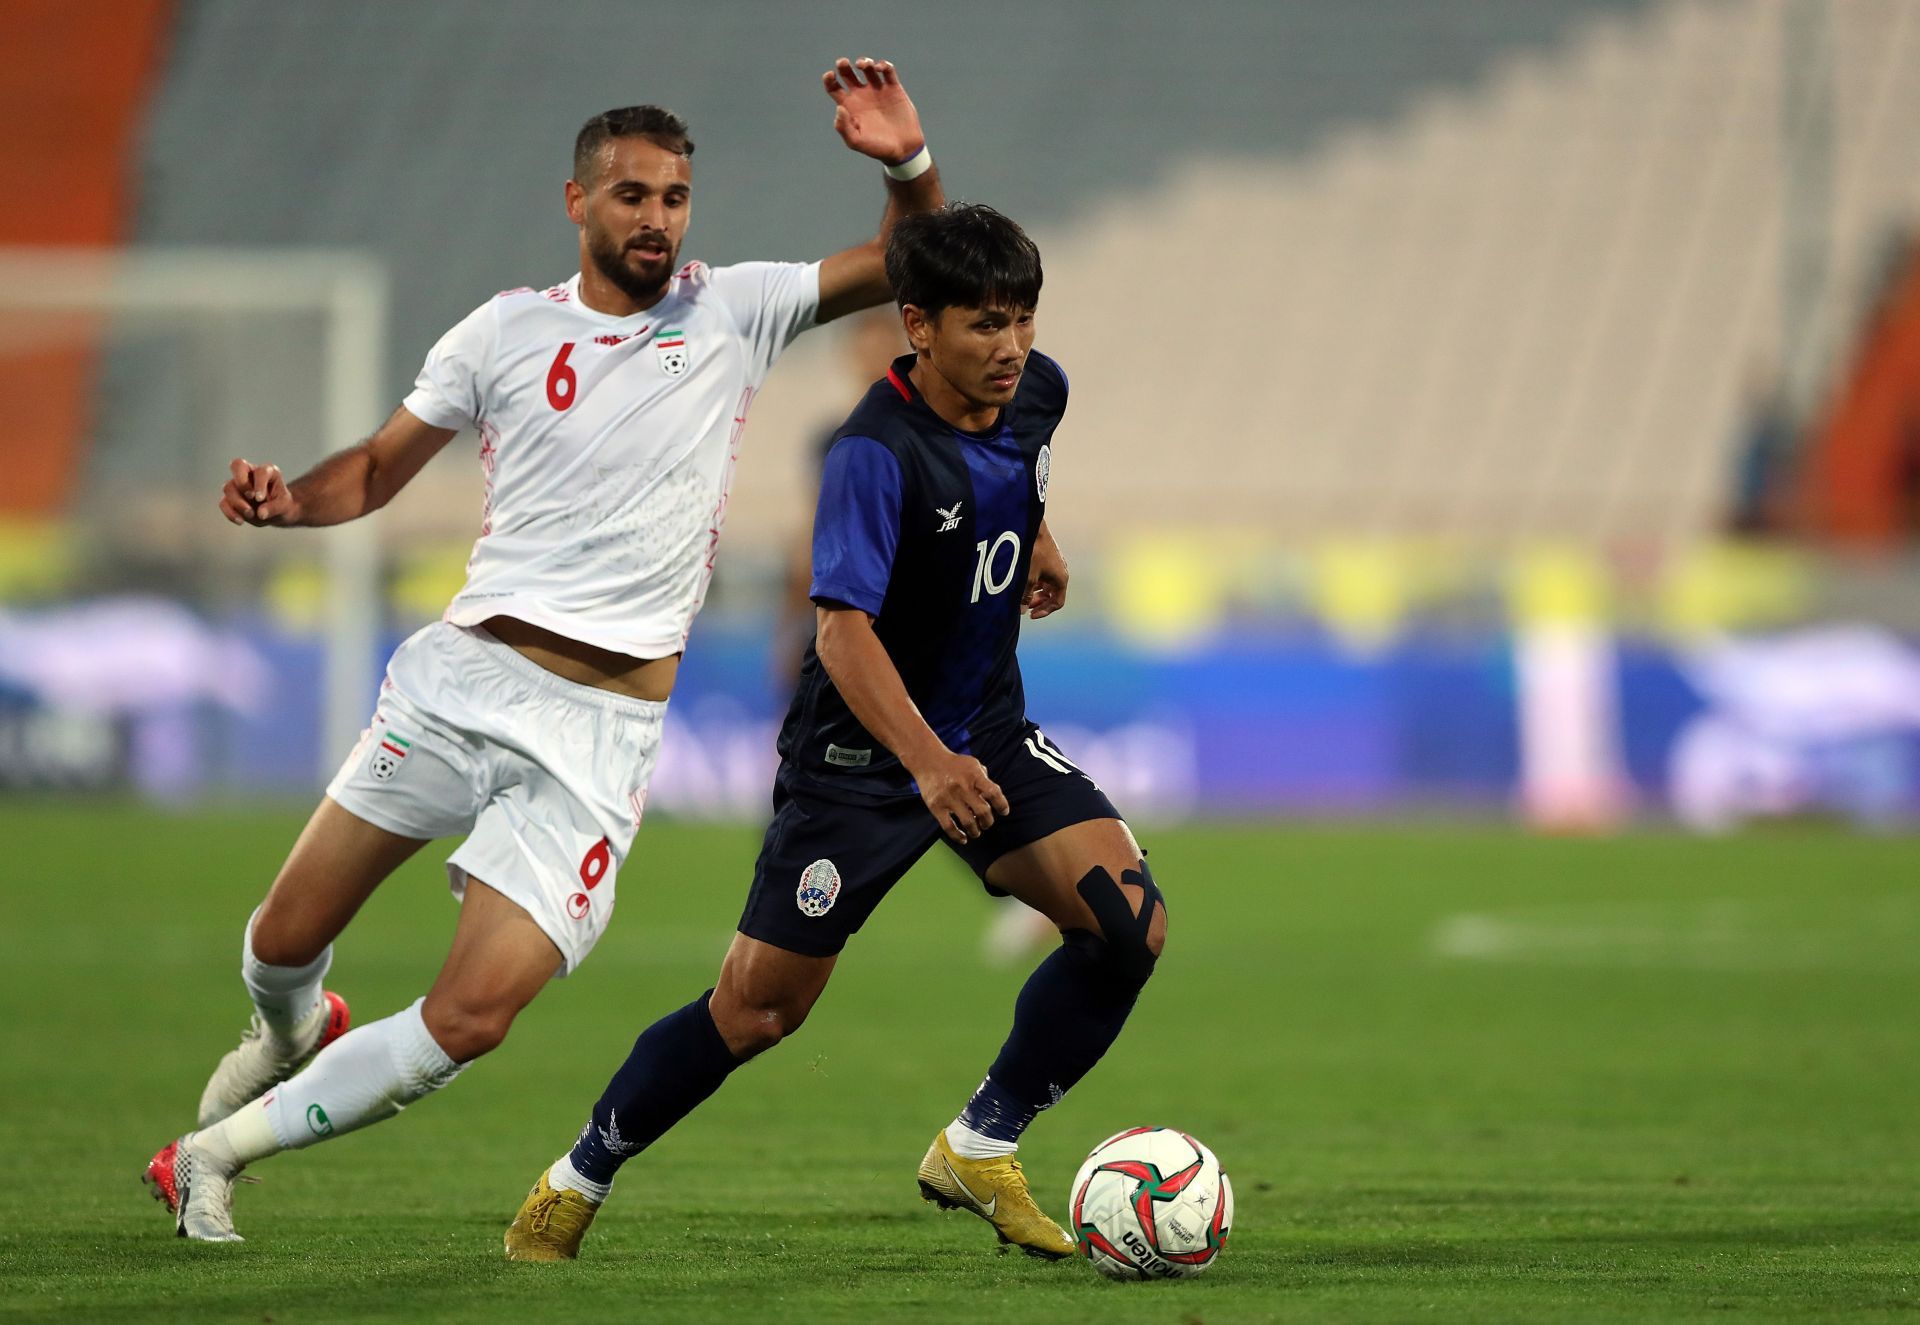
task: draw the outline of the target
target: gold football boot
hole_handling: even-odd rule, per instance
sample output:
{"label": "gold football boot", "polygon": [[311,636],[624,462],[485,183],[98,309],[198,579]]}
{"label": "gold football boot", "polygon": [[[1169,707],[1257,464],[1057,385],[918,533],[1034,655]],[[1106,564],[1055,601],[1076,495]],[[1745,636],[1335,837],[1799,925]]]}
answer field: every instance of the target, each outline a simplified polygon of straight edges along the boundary
{"label": "gold football boot", "polygon": [[554,1187],[549,1183],[550,1169],[541,1174],[517,1213],[505,1235],[506,1258],[515,1261],[550,1262],[577,1258],[582,1240],[597,1212],[598,1206],[579,1192]]}
{"label": "gold football boot", "polygon": [[967,1210],[992,1224],[1002,1244],[1017,1246],[1028,1255],[1057,1260],[1074,1254],[1077,1246],[1064,1230],[1041,1211],[1032,1197],[1021,1164],[1011,1155],[985,1160],[961,1157],[950,1148],[943,1129],[937,1136],[918,1169],[918,1182],[923,1198],[943,1208]]}

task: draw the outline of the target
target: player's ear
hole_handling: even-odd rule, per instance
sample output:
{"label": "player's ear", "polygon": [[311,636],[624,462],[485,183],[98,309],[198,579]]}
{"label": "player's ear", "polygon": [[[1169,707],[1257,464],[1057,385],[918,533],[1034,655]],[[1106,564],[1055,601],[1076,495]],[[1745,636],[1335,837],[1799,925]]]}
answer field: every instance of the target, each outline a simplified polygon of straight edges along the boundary
{"label": "player's ear", "polygon": [[564,190],[565,208],[570,221],[577,226],[584,224],[584,207],[586,192],[582,185],[572,178],[565,182]]}
{"label": "player's ear", "polygon": [[908,304],[902,307],[903,324],[909,344],[916,353],[927,353],[933,335],[933,322],[919,306]]}

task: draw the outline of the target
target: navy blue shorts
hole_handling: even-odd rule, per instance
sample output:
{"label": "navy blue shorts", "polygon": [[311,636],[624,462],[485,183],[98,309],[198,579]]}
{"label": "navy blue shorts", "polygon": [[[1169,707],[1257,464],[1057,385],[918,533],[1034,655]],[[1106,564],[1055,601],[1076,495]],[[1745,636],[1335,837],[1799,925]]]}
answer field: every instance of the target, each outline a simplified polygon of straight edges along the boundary
{"label": "navy blue shorts", "polygon": [[962,846],[946,838],[918,796],[856,804],[822,795],[807,781],[782,768],[775,782],[774,817],[767,830],[739,930],[748,936],[789,951],[814,956],[837,955],[889,891],[936,841],[945,841],[985,883],[988,868],[1003,855],[1078,822],[1121,817],[1104,792],[1052,745],[1030,722],[999,754],[981,760],[1009,802],[1010,810],[977,839]]}

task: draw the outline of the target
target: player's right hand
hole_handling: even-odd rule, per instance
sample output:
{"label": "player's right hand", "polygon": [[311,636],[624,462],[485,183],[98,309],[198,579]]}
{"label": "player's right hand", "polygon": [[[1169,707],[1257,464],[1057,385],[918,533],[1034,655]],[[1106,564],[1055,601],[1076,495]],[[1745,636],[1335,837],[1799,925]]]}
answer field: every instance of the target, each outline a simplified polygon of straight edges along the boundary
{"label": "player's right hand", "polygon": [[914,156],[926,143],[915,108],[891,62],[864,57],[856,61],[843,57],[823,77],[824,88],[836,105],[834,128],[851,149],[889,165]]}
{"label": "player's right hand", "polygon": [[1010,812],[1006,798],[980,761],[970,756],[946,752],[922,768],[913,770],[922,799],[945,834],[954,842],[963,844],[977,839],[1000,817]]}
{"label": "player's right hand", "polygon": [[231,475],[221,492],[220,511],[232,523],[266,527],[289,524],[296,505],[278,466],[269,464],[256,465],[244,459],[235,458],[230,465]]}

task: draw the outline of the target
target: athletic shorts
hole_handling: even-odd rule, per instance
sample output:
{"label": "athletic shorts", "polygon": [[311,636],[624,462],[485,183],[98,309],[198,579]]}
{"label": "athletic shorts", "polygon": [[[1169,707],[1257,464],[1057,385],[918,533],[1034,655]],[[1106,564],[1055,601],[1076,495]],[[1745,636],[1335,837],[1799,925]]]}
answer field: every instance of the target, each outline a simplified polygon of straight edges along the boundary
{"label": "athletic shorts", "polygon": [[1003,855],[1079,822],[1122,817],[1102,790],[1049,742],[1038,727],[1029,722],[1002,750],[981,759],[1011,808],[978,839],[961,846],[945,836],[918,795],[858,804],[822,794],[814,784],[783,765],[774,785],[774,818],[767,829],[739,930],[748,936],[790,951],[819,957],[836,954],[869,917],[890,889],[936,841],[944,841],[985,884],[988,868]]}
{"label": "athletic shorts", "polygon": [[414,634],[392,655],[372,722],[327,789],[327,795],[355,816],[396,834],[425,839],[467,834],[446,864],[451,888],[459,899],[469,878],[478,879],[524,908],[565,956],[564,975],[577,967],[604,931],[613,910],[617,876],[639,824],[659,745],[666,705],[573,683],[540,667],[482,630],[439,622]]}

